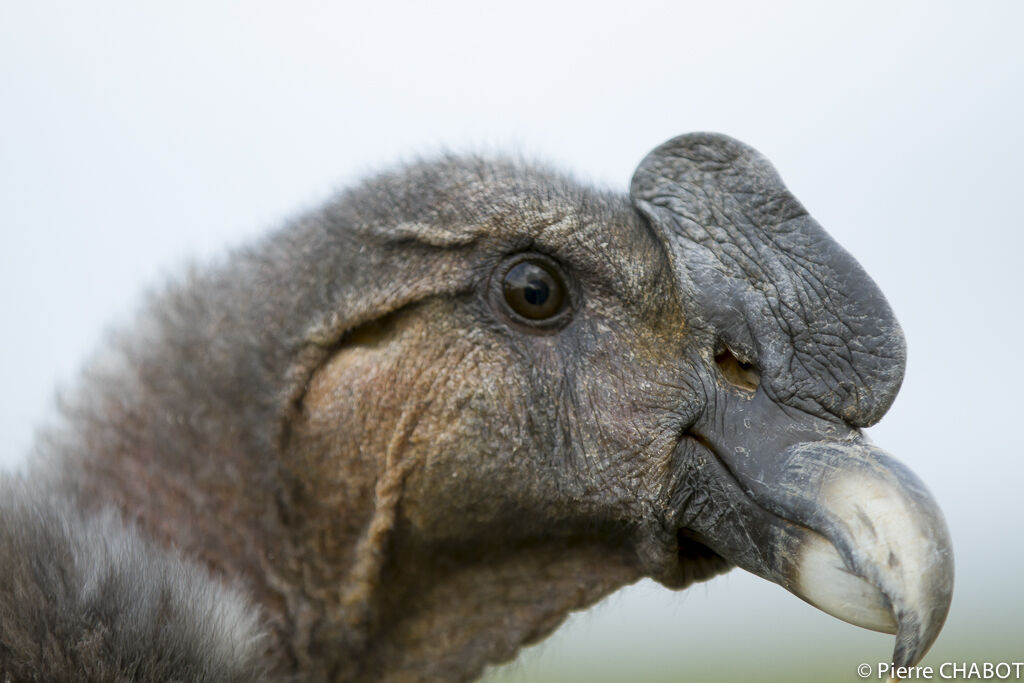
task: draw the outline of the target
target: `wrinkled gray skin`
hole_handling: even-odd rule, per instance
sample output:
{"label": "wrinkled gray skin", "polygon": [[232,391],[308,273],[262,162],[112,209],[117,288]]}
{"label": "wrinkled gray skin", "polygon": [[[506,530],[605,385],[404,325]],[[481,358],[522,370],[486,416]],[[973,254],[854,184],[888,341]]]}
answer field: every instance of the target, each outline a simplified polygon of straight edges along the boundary
{"label": "wrinkled gray skin", "polygon": [[[154,298],[138,329],[120,336],[93,366],[80,398],[65,408],[66,423],[41,440],[33,464],[0,506],[0,672],[19,680],[47,665],[53,677],[94,670],[93,680],[127,678],[347,680],[469,679],[553,630],[567,614],[644,575],[677,589],[739,565],[852,622],[897,633],[896,664],[915,664],[932,643],[947,613],[952,587],[952,553],[940,511],[915,476],[865,440],[858,430],[879,420],[895,397],[905,368],[903,336],[883,296],[855,262],[809,217],[758,153],[724,136],[696,133],[654,149],[635,172],[630,198],[594,192],[546,170],[471,158],[419,164],[370,180],[245,251]],[[510,263],[527,255],[560,272],[568,289],[565,310],[539,325],[511,313],[501,287]],[[96,610],[96,585],[140,595]],[[163,656],[148,647],[154,623],[167,624]]]}

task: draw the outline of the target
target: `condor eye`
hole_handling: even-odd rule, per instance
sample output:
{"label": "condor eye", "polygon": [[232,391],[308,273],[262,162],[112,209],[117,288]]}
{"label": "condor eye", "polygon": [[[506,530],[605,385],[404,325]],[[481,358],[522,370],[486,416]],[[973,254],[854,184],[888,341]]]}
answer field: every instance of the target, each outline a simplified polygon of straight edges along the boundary
{"label": "condor eye", "polygon": [[567,294],[565,282],[555,265],[544,259],[532,257],[514,263],[505,273],[502,283],[502,290],[505,302],[513,312],[530,321],[542,321],[550,319],[559,314],[565,307],[567,300]]}

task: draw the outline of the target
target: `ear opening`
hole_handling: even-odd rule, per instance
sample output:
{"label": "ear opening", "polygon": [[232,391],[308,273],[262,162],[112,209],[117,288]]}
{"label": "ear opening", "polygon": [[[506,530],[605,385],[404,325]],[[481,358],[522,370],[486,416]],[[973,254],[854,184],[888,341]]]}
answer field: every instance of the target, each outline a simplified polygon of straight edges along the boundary
{"label": "ear opening", "polygon": [[284,409],[280,413],[274,441],[278,453],[284,452],[288,445],[290,425],[299,412],[314,375],[333,357],[347,347],[372,347],[378,345],[393,333],[398,319],[406,312],[420,303],[420,299],[416,299],[393,310],[389,310],[349,327],[336,317],[332,317],[328,324],[306,335],[307,341],[297,355],[297,361],[289,371]]}

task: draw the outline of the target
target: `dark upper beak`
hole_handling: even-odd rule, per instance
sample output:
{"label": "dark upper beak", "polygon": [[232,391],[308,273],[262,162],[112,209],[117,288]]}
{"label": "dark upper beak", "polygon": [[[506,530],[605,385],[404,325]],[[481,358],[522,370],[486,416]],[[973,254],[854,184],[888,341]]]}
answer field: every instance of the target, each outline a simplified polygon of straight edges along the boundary
{"label": "dark upper beak", "polygon": [[920,661],[943,625],[952,596],[953,566],[951,543],[942,514],[922,483],[909,470],[866,441],[858,430],[879,420],[894,400],[903,376],[905,353],[903,335],[884,297],[859,264],[826,234],[785,188],[774,169],[759,153],[728,137],[698,133],[671,140],[647,155],[634,176],[631,192],[634,203],[662,239],[671,260],[691,328],[713,337],[713,343],[751,361],[760,372],[760,384],[753,393],[732,386],[720,376],[708,378],[706,408],[689,433],[714,456],[702,459],[703,477],[734,512],[710,524],[693,523],[683,531],[738,565],[778,583],[827,612],[861,626],[897,634],[894,663],[908,666]]}
{"label": "dark upper beak", "polygon": [[817,607],[852,624],[898,635],[893,660],[897,666],[917,664],[934,641],[946,618],[952,596],[953,560],[951,541],[941,512],[922,482],[911,471],[867,441],[858,431],[784,408],[759,391],[751,399],[737,394],[727,399],[720,398],[713,418],[701,420],[691,431],[713,453],[720,467],[712,476],[729,481],[730,505],[749,508],[740,524],[720,523],[692,534],[698,540],[745,569],[776,582]]}

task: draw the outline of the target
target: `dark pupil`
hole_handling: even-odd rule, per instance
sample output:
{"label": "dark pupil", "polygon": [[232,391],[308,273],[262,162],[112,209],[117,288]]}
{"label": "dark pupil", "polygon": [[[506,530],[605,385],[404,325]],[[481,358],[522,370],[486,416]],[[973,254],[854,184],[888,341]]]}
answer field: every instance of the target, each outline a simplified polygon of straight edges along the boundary
{"label": "dark pupil", "polygon": [[536,306],[542,305],[548,298],[550,289],[546,283],[539,279],[531,279],[526,285],[524,291],[524,297],[529,304]]}
{"label": "dark pupil", "polygon": [[565,297],[565,289],[560,277],[547,264],[537,261],[523,261],[513,266],[506,274],[503,283],[504,295],[507,303],[513,311],[524,317],[534,320],[552,317],[560,311]]}

